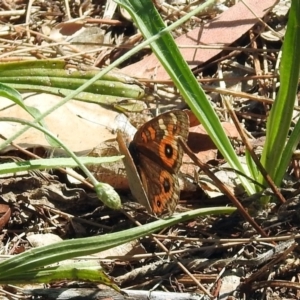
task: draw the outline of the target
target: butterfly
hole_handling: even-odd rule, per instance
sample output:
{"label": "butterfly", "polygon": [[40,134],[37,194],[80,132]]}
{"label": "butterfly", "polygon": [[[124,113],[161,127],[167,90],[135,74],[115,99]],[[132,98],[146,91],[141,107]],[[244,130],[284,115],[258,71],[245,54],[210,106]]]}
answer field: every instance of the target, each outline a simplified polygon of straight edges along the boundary
{"label": "butterfly", "polygon": [[147,122],[138,129],[129,145],[128,150],[119,132],[117,138],[121,154],[124,155],[124,162],[130,188],[133,195],[139,202],[147,208],[148,212],[156,215],[160,215],[166,211],[170,215],[172,215],[178,202],[180,190],[178,178],[178,173],[182,163],[183,150],[178,140],[180,137],[184,142],[187,140],[189,132],[189,117],[184,111],[176,110],[161,114]]}

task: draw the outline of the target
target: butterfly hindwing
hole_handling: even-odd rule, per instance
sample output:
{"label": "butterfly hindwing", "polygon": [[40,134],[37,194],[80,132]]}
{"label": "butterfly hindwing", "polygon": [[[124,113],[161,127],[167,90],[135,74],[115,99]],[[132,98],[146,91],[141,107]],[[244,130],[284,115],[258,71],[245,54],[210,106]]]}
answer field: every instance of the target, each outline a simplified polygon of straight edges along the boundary
{"label": "butterfly hindwing", "polygon": [[153,213],[158,215],[167,210],[170,215],[174,212],[179,199],[179,194],[180,190],[177,175],[169,173],[167,170],[162,169],[159,165],[155,163],[146,156],[141,155],[141,163],[137,167],[143,186],[148,198],[149,204],[152,209]]}

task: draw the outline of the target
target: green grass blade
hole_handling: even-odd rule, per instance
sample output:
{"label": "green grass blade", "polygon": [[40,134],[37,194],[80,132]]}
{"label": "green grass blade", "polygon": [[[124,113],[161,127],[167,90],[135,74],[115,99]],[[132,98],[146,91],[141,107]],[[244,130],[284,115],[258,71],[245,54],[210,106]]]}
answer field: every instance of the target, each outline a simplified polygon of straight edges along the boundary
{"label": "green grass blade", "polygon": [[159,220],[154,222],[130,229],[115,233],[107,234],[101,236],[77,239],[64,241],[50,245],[29,250],[25,252],[0,263],[0,280],[28,271],[58,262],[64,260],[80,256],[87,255],[103,251],[136,239],[156,232],[166,227],[174,225],[180,222],[184,222],[197,217],[211,214],[215,215],[224,214],[230,214],[236,210],[235,208],[223,207],[211,208],[199,209],[175,215],[165,220]]}
{"label": "green grass blade", "polygon": [[118,291],[121,291],[118,287],[114,282],[111,277],[107,275],[99,263],[95,261],[84,261],[79,261],[81,262],[66,263],[56,266],[48,267],[41,269],[34,270],[22,272],[11,277],[7,277],[4,279],[0,280],[0,284],[17,284],[40,283],[50,283],[54,281],[65,280],[69,280],[86,281],[99,283],[104,284],[113,288]]}
{"label": "green grass blade", "polygon": [[[62,167],[66,167],[73,168],[78,167],[78,165],[73,159],[69,158],[50,158],[46,159],[40,159],[25,161],[20,161],[0,164],[0,175],[11,173],[15,173],[36,170],[42,170],[53,169]],[[121,159],[123,156],[112,156],[110,157],[78,157],[78,160],[84,165],[96,165],[106,163],[111,163]]]}
{"label": "green grass blade", "polygon": [[[67,63],[62,60],[37,60],[35,61],[23,61],[3,63],[0,64],[0,82],[1,82],[20,91],[32,91],[55,94],[60,96],[68,94],[79,87],[94,76],[100,71],[94,70],[77,71],[73,70],[71,71],[67,69]],[[141,99],[144,95],[144,91],[142,87],[137,84],[135,80],[119,72],[110,72],[89,86],[84,92],[73,98],[83,101],[93,102],[107,105],[117,103],[112,99],[122,99],[126,98],[133,99]],[[105,99],[111,99],[109,102]]]}
{"label": "green grass blade", "polygon": [[291,158],[298,145],[300,141],[300,119],[299,119],[291,134],[287,143],[284,149],[281,159],[280,164],[275,175],[275,179],[276,178],[282,179],[286,173],[287,168],[291,162]]}
{"label": "green grass blade", "polygon": [[[291,1],[291,5],[285,38],[283,44],[282,57],[280,67],[280,87],[274,104],[271,110],[267,123],[267,127],[266,140],[263,151],[261,161],[267,171],[276,184],[280,185],[284,174],[290,161],[292,145],[288,147],[291,150],[285,150],[287,138],[291,123],[292,115],[296,97],[300,68],[300,1]],[[260,176],[260,182],[264,183],[262,176]],[[288,157],[283,157],[284,154]]]}

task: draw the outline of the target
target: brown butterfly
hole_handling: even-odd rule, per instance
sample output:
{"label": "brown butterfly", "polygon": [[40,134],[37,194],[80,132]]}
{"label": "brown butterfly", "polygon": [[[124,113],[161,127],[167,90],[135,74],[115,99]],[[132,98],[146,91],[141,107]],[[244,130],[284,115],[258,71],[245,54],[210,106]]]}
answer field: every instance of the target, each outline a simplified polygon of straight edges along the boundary
{"label": "brown butterfly", "polygon": [[179,110],[175,110],[160,115],[149,121],[139,128],[129,146],[129,153],[119,132],[117,139],[119,143],[120,152],[126,157],[123,159],[125,166],[131,191],[134,196],[140,203],[146,207],[149,212],[159,215],[166,211],[169,215],[173,214],[179,199],[180,189],[178,179],[178,172],[182,163],[183,150],[178,140],[179,136],[186,142],[189,132],[189,118],[185,112]]}

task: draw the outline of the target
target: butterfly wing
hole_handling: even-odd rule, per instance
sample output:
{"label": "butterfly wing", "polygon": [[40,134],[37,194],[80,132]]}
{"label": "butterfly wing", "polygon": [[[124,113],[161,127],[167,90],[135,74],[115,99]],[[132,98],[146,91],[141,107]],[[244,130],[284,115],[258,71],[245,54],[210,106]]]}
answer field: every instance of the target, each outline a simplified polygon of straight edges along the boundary
{"label": "butterfly wing", "polygon": [[177,175],[182,162],[183,151],[178,141],[179,136],[186,142],[189,130],[189,122],[187,114],[182,111],[173,111],[162,114],[143,125],[136,133],[133,140],[130,145],[129,150],[136,165],[150,204],[154,213],[161,214],[166,208],[171,215],[175,208],[179,198],[179,187]]}
{"label": "butterfly wing", "polygon": [[133,196],[146,208],[149,213],[153,212],[152,211],[152,207],[150,205],[146,192],[142,183],[135,164],[123,139],[121,132],[117,132],[117,140],[119,147],[120,153],[124,156],[123,161],[125,166],[126,172],[128,179],[128,183]]}
{"label": "butterfly wing", "polygon": [[173,174],[161,168],[161,166],[157,164],[147,157],[148,156],[141,155],[140,159],[140,163],[137,167],[144,189],[148,198],[148,201],[154,214],[159,215],[163,213],[164,211],[168,211],[169,215],[172,215],[175,209],[179,199],[179,195],[180,189],[177,174]]}
{"label": "butterfly wing", "polygon": [[178,142],[178,137],[181,137],[185,141],[187,140],[189,129],[189,122],[187,114],[184,111],[174,111],[162,114],[143,125],[136,133],[130,147],[130,151],[134,153],[141,153],[157,163],[172,173],[176,173],[179,171],[182,161],[183,151]]}

